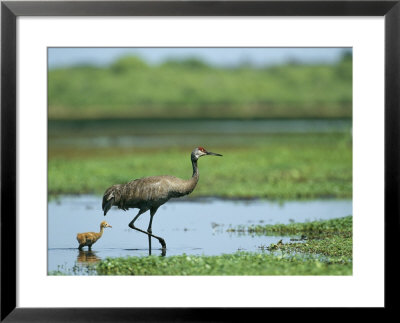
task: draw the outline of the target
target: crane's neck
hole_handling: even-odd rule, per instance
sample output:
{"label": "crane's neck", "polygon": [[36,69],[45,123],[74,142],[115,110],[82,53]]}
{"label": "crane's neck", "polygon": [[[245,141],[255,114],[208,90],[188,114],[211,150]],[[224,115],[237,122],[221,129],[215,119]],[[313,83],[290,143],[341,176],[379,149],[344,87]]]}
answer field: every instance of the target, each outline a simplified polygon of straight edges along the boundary
{"label": "crane's neck", "polygon": [[197,183],[199,179],[199,172],[197,164],[197,159],[192,159],[192,161],[193,173],[191,178],[189,181],[189,187],[187,188],[188,192],[187,194],[191,193],[194,189],[197,184]]}
{"label": "crane's neck", "polygon": [[100,226],[100,231],[101,232],[97,233],[99,239],[102,235],[104,230],[104,227],[102,226]]}
{"label": "crane's neck", "polygon": [[192,177],[188,180],[184,181],[184,183],[178,190],[179,194],[175,197],[183,196],[189,194],[193,191],[196,186],[199,179],[199,173],[197,163],[197,159],[193,158],[191,159],[192,163],[193,171]]}
{"label": "crane's neck", "polygon": [[199,172],[197,164],[197,159],[192,159],[192,163],[193,171],[192,178],[197,178],[198,181],[199,176]]}

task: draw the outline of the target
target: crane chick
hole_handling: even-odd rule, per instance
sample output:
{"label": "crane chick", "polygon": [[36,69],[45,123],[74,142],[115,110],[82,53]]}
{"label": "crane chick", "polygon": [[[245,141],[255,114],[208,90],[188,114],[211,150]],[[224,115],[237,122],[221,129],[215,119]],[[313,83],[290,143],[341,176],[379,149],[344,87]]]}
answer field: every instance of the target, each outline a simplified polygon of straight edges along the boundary
{"label": "crane chick", "polygon": [[98,240],[100,239],[103,233],[104,228],[108,227],[112,228],[113,227],[106,222],[107,221],[102,221],[100,224],[100,232],[97,233],[95,232],[78,233],[77,236],[77,240],[79,243],[79,247],[77,248],[81,251],[84,246],[88,246],[88,249],[91,250],[91,246]]}
{"label": "crane chick", "polygon": [[[199,172],[197,162],[200,157],[205,156],[223,156],[220,154],[210,152],[201,147],[196,147],[191,154],[191,160],[193,172],[191,178],[187,180],[168,175],[147,177],[133,180],[125,184],[117,184],[110,187],[106,190],[103,197],[102,207],[105,216],[113,205],[125,211],[131,208],[138,208],[139,212],[129,224],[129,227],[140,232],[147,234],[149,239],[149,250],[151,250],[151,237],[158,239],[163,249],[166,250],[166,244],[163,238],[152,234],[152,220],[158,208],[172,198],[177,198],[191,193],[197,185],[199,178]],[[150,209],[150,220],[147,232],[134,226],[134,224],[139,216]]]}

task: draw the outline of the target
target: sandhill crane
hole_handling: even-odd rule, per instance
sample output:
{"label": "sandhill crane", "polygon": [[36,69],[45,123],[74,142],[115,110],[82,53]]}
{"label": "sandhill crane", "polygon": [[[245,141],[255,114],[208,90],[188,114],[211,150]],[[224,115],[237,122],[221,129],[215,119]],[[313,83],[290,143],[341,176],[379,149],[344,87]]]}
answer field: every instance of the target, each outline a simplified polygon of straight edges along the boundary
{"label": "sandhill crane", "polygon": [[[151,254],[151,237],[156,238],[160,243],[164,252],[166,248],[166,244],[163,238],[152,234],[152,224],[153,218],[158,208],[172,198],[177,198],[191,193],[194,189],[199,179],[199,174],[197,162],[200,157],[208,155],[219,156],[223,155],[207,151],[202,147],[196,147],[191,154],[191,159],[193,170],[193,174],[190,179],[185,180],[172,176],[165,175],[163,176],[155,176],[136,179],[125,184],[117,184],[110,187],[106,190],[103,197],[102,207],[105,216],[113,205],[125,211],[131,208],[138,208],[139,212],[137,214],[129,224],[129,227],[140,232],[147,234],[149,239],[149,251]],[[147,231],[141,230],[133,225],[140,215],[148,210],[150,210],[150,220]]]}
{"label": "sandhill crane", "polygon": [[102,221],[100,224],[100,232],[96,233],[94,232],[78,233],[77,235],[77,239],[79,243],[79,245],[78,249],[81,250],[84,246],[88,246],[88,249],[91,250],[91,246],[102,236],[104,228],[109,227],[113,227],[106,222],[107,221]]}

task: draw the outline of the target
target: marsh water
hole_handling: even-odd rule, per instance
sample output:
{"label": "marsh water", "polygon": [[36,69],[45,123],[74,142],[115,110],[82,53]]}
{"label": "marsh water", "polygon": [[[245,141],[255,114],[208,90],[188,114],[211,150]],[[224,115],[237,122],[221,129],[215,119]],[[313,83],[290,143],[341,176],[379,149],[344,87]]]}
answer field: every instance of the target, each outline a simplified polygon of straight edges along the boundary
{"label": "marsh water", "polygon": [[84,148],[99,148],[114,147],[127,148],[131,147],[146,148],[154,148],[174,146],[181,147],[185,146],[192,147],[194,142],[203,142],[210,146],[218,145],[231,146],[250,146],[254,141],[252,139],[274,134],[317,133],[351,133],[352,119],[263,119],[255,120],[203,119],[181,119],[168,120],[158,119],[118,119],[116,120],[51,120],[48,125],[49,141],[49,149]]}
{"label": "marsh water", "polygon": [[[352,200],[323,200],[278,202],[262,200],[189,199],[173,200],[160,207],[153,220],[153,233],[164,238],[167,244],[166,256],[187,254],[192,255],[217,255],[231,253],[238,251],[265,252],[265,247],[282,240],[287,243],[293,236],[261,236],[230,232],[228,229],[251,225],[302,222],[343,217],[352,214]],[[66,272],[75,266],[80,266],[96,262],[107,257],[149,256],[147,235],[128,228],[128,224],[136,214],[136,208],[125,212],[113,207],[105,218],[101,213],[101,197],[89,195],[80,196],[65,196],[49,202],[48,207],[48,271],[61,270]],[[93,245],[91,253],[86,248],[81,252],[77,249],[78,245],[76,238],[77,232],[99,231],[99,225],[105,219],[113,228],[106,228],[102,237]],[[140,228],[147,230],[149,215],[147,211],[134,223]],[[159,241],[152,239],[152,255],[161,255]]]}

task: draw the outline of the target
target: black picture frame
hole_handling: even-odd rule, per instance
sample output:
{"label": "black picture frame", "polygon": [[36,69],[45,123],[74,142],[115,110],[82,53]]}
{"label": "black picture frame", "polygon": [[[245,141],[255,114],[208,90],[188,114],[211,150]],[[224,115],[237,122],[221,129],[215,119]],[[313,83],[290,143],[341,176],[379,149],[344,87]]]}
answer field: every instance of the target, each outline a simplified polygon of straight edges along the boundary
{"label": "black picture frame", "polygon": [[385,190],[385,308],[389,309],[395,306],[390,298],[390,289],[398,285],[398,278],[390,273],[393,267],[392,256],[398,254],[396,246],[388,241],[394,236],[398,236],[400,224],[399,217],[399,158],[400,64],[400,0],[360,1],[270,1],[262,1],[62,1],[1,1],[1,8],[1,321],[10,322],[85,322],[168,321],[238,321],[237,309],[218,308],[214,309],[172,308],[16,308],[16,188],[16,164],[17,160],[16,151],[16,40],[17,35],[16,20],[18,16],[384,16],[385,22]]}

